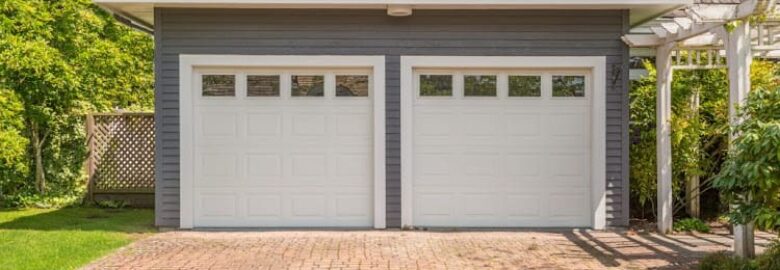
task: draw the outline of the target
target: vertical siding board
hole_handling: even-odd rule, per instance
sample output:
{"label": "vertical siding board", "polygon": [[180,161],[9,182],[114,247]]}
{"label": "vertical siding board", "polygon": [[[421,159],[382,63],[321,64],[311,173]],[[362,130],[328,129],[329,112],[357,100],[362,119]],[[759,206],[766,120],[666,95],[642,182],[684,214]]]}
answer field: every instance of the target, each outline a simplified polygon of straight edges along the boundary
{"label": "vertical siding board", "polygon": [[386,16],[382,10],[329,10],[179,9],[157,8],[155,12],[155,53],[156,90],[157,154],[156,222],[158,226],[177,226],[179,213],[178,54],[281,54],[386,55],[387,185],[387,227],[399,227],[401,210],[400,125],[400,55],[529,56],[607,56],[607,120],[608,142],[607,184],[608,226],[626,225],[628,219],[627,122],[627,79],[628,49],[619,39],[627,28],[627,12],[618,10],[534,10],[455,11],[437,10],[422,10],[409,17],[398,18]]}
{"label": "vertical siding board", "polygon": [[[630,168],[629,149],[630,145],[629,126],[630,117],[629,98],[629,59],[630,51],[628,46],[624,44],[622,56],[623,61],[622,76],[623,83],[622,92],[622,113],[623,118],[621,131],[623,132],[622,142],[621,146],[622,150],[622,188],[621,192],[622,198],[622,211],[619,219],[614,221],[616,226],[629,226],[630,210]],[[623,10],[623,34],[629,33],[630,28],[629,15],[629,11]]]}
{"label": "vertical siding board", "polygon": [[[155,139],[155,154],[156,158],[155,163],[155,222],[156,226],[171,226],[175,225],[165,219],[171,216],[165,213],[167,209],[163,204],[163,200],[168,197],[164,195],[163,185],[168,183],[163,176],[168,174],[163,165],[163,158],[164,154],[161,152],[165,149],[161,136],[156,134]],[[167,126],[161,124],[163,115],[158,108],[162,108],[162,100],[163,82],[162,55],[164,51],[161,44],[163,33],[162,24],[156,24],[154,27],[154,63],[155,81],[154,85],[156,98],[154,102],[156,110],[159,112],[155,114],[155,128],[158,134]],[[161,21],[161,10],[154,10],[154,17],[155,21]]]}
{"label": "vertical siding board", "polygon": [[401,194],[400,163],[400,84],[400,55],[385,55],[386,84],[385,88],[386,94],[386,145],[387,149],[386,153],[387,157],[386,172],[386,226],[392,228],[396,228],[401,226],[401,203],[400,198]]}

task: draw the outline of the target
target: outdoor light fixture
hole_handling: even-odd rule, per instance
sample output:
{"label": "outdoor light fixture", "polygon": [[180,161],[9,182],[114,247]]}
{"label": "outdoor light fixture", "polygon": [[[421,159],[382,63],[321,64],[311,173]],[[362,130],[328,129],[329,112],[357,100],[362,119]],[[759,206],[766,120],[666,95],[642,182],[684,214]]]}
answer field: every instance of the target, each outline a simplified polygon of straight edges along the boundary
{"label": "outdoor light fixture", "polygon": [[410,6],[398,5],[389,5],[387,8],[387,15],[397,17],[403,17],[412,15],[412,7]]}

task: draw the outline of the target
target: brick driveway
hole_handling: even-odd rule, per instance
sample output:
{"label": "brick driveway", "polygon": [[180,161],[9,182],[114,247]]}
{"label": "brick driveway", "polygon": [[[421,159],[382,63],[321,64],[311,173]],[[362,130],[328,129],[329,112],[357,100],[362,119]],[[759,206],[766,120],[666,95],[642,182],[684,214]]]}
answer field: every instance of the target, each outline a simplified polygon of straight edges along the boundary
{"label": "brick driveway", "polygon": [[[709,252],[728,249],[732,238],[725,234],[686,234],[667,236],[628,233],[623,231],[570,230],[436,232],[424,231],[181,231],[164,232],[139,241],[86,267],[86,269],[603,269],[607,268],[622,269],[688,269],[700,257]],[[772,237],[767,234],[758,234],[759,249]]]}

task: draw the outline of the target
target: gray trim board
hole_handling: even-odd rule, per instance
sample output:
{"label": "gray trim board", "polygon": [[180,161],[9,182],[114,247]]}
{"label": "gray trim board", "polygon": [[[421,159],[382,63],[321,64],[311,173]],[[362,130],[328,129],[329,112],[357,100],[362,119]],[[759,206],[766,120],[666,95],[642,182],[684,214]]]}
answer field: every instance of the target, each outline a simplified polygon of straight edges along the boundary
{"label": "gray trim board", "polygon": [[627,11],[617,10],[418,10],[410,17],[388,17],[383,10],[178,9],[156,8],[155,13],[155,77],[157,138],[156,189],[156,225],[161,226],[178,226],[179,208],[179,153],[178,54],[304,55],[385,55],[386,62],[387,222],[388,227],[399,227],[401,223],[400,104],[400,55],[489,56],[607,56],[606,136],[607,140],[607,226],[623,226],[628,224],[628,95],[628,48],[619,38],[629,28]]}

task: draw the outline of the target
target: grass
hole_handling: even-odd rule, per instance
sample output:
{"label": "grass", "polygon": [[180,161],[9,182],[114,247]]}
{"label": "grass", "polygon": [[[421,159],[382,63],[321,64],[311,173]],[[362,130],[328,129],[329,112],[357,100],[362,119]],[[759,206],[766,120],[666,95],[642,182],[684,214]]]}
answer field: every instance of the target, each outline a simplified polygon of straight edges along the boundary
{"label": "grass", "polygon": [[116,249],[154,232],[153,221],[153,211],[146,209],[122,209],[78,208],[48,209],[0,210],[0,269],[24,270],[29,269],[75,269],[103,256]]}

